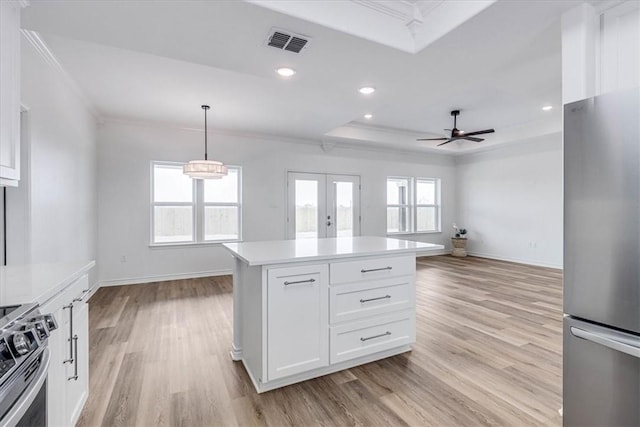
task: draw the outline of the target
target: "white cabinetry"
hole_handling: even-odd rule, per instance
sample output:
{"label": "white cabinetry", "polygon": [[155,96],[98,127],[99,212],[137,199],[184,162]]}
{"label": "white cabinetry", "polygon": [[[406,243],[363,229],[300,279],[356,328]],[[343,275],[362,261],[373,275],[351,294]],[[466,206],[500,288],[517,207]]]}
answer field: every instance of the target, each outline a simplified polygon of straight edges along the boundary
{"label": "white cabinetry", "polygon": [[20,21],[21,5],[18,1],[4,0],[0,2],[0,185],[17,185],[20,175]]}
{"label": "white cabinetry", "polygon": [[404,255],[397,257],[376,257],[330,263],[330,317],[331,321],[330,334],[330,363],[335,364],[414,343],[415,339],[415,255]]}
{"label": "white cabinetry", "polygon": [[329,362],[328,323],[328,266],[324,264],[299,267],[272,269],[268,272],[267,302],[268,354],[268,378],[271,380],[326,366]]}
{"label": "white cabinetry", "polygon": [[627,1],[603,12],[601,20],[601,73],[601,93],[605,93],[632,88],[640,86],[640,3],[636,1]]}
{"label": "white cabinetry", "polygon": [[232,359],[243,363],[257,391],[263,392],[409,351],[416,339],[415,286],[416,252],[432,252],[444,250],[442,245],[370,236],[232,243],[222,245],[235,257],[233,292],[233,334]]}
{"label": "white cabinetry", "polygon": [[88,305],[85,299],[89,291],[88,276],[84,275],[48,301],[41,308],[42,313],[53,313],[58,323],[58,329],[53,332],[49,339],[49,345],[51,356],[47,385],[48,405],[48,426],[59,427],[75,426],[88,396]]}

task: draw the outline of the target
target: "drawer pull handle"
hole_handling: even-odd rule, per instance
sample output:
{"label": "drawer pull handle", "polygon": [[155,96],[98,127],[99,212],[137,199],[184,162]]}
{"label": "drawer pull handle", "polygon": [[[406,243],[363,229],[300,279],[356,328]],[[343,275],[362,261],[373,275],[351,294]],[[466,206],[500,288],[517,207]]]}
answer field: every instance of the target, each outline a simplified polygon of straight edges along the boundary
{"label": "drawer pull handle", "polygon": [[361,273],[365,273],[379,271],[387,270],[391,270],[392,268],[391,266],[387,266],[387,267],[372,269],[361,269]]}
{"label": "drawer pull handle", "polygon": [[360,302],[363,303],[379,300],[385,299],[389,299],[392,297],[389,295],[379,297],[366,299],[360,299]]}
{"label": "drawer pull handle", "polygon": [[363,342],[373,339],[391,335],[391,333],[390,331],[386,331],[386,332],[381,334],[369,337],[362,337],[359,339]]}
{"label": "drawer pull handle", "polygon": [[296,284],[308,283],[312,283],[316,280],[312,278],[307,280],[293,281],[292,282],[286,281],[284,283],[285,286]]}

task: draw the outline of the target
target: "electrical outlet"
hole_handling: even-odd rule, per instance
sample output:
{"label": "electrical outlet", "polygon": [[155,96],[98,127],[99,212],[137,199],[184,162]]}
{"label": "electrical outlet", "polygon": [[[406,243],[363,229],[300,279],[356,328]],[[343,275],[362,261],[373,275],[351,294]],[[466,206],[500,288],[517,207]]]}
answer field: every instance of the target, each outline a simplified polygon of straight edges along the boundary
{"label": "electrical outlet", "polygon": [[121,264],[122,263],[126,263],[127,261],[127,259],[125,255],[122,255],[120,259]]}

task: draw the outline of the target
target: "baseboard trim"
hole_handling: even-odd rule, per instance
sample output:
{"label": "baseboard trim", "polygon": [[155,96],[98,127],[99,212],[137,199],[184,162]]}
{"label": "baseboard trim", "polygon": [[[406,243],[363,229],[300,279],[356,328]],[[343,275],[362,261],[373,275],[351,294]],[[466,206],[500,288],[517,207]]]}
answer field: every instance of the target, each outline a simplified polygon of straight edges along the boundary
{"label": "baseboard trim", "polygon": [[224,270],[218,270],[198,272],[170,275],[147,276],[143,277],[109,280],[101,281],[98,287],[104,287],[128,285],[140,284],[165,281],[189,279],[214,276],[231,275],[233,270]]}
{"label": "baseboard trim", "polygon": [[450,251],[446,250],[443,250],[439,251],[428,251],[422,252],[418,251],[416,254],[416,258],[427,257],[431,256],[446,255],[451,253]]}
{"label": "baseboard trim", "polygon": [[551,268],[560,270],[564,269],[562,265],[553,264],[523,259],[506,257],[483,253],[479,252],[467,251],[467,254],[471,256],[490,259],[509,262],[542,267]]}

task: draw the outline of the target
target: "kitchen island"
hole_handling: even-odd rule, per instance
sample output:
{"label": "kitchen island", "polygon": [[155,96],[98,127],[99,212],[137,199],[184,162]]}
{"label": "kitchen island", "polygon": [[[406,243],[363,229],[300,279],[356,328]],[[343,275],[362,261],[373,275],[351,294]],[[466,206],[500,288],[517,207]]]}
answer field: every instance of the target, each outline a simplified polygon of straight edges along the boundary
{"label": "kitchen island", "polygon": [[243,363],[257,391],[262,392],[409,351],[415,340],[415,279],[416,255],[443,251],[442,245],[370,236],[356,237],[229,243],[222,245],[235,257],[233,293],[234,306],[232,359]]}

